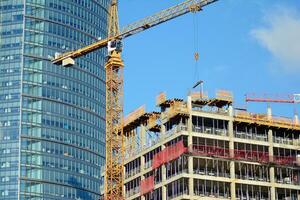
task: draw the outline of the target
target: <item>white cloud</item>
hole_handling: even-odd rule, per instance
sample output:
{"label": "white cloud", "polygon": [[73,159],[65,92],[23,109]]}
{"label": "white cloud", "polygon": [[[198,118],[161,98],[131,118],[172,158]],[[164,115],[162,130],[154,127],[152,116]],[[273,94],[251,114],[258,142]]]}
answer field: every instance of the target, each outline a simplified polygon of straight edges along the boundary
{"label": "white cloud", "polygon": [[286,70],[291,71],[295,71],[300,70],[300,15],[294,10],[290,8],[277,7],[273,12],[266,15],[265,18],[266,26],[254,29],[251,33],[260,43],[264,47],[277,59],[278,59]]}

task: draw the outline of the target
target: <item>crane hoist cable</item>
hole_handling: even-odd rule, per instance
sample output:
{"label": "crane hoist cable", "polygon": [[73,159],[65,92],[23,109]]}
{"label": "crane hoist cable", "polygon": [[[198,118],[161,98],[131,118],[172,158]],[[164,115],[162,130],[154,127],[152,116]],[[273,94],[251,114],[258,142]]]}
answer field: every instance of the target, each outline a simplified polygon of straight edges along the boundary
{"label": "crane hoist cable", "polygon": [[193,81],[198,81],[200,77],[199,72],[200,74],[198,62],[199,58],[199,34],[198,17],[198,12],[192,12],[193,14],[193,35],[194,53],[194,60],[195,64],[194,77],[195,80]]}

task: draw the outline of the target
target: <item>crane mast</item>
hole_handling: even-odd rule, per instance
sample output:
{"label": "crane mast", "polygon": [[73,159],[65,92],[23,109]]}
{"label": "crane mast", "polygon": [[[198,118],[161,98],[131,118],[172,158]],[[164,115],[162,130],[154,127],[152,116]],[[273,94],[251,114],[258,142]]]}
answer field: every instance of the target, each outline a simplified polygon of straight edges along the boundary
{"label": "crane mast", "polygon": [[124,200],[123,182],[124,178],[124,171],[125,145],[123,130],[123,72],[124,64],[121,58],[121,49],[116,47],[110,48],[110,43],[118,44],[117,42],[123,39],[170,20],[190,12],[195,12],[200,11],[203,7],[208,5],[217,1],[218,0],[187,0],[179,4],[159,12],[153,15],[128,25],[120,31],[119,29],[118,12],[118,0],[111,0],[109,11],[108,28],[108,37],[104,39],[79,49],[61,54],[62,55],[56,55],[52,62],[55,64],[61,64],[66,67],[72,66],[75,62],[74,59],[87,54],[101,48],[108,46],[109,51],[107,60],[105,64],[106,78],[106,160],[105,185],[105,192],[104,196],[105,200]]}
{"label": "crane mast", "polygon": [[119,34],[119,28],[118,11],[118,0],[111,0],[111,4],[109,10],[108,28],[108,37],[112,37]]}
{"label": "crane mast", "polygon": [[124,68],[123,62],[121,58],[120,52],[114,51],[109,56],[109,58],[105,66],[106,72],[106,162],[105,185],[105,200],[119,200],[123,199],[124,195],[123,188],[124,172],[123,167],[125,152],[124,146],[123,123],[123,66]]}
{"label": "crane mast", "polygon": [[[121,51],[113,50],[109,52],[108,59],[105,65],[106,77],[106,161],[105,184],[105,200],[120,200],[124,199],[123,185],[124,175],[124,169],[123,171],[125,151],[124,146],[123,123],[123,69],[124,65],[121,56]],[[108,32],[108,36],[112,37],[119,34],[119,26],[118,15],[117,0],[112,0],[109,12]]]}

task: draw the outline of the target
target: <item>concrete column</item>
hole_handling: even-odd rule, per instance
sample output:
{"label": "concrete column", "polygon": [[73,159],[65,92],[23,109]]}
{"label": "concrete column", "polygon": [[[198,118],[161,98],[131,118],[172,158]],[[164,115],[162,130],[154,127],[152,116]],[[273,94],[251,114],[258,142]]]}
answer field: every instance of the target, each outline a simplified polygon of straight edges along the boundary
{"label": "concrete column", "polygon": [[228,123],[228,129],[229,145],[229,153],[231,158],[235,157],[234,156],[234,139],[233,126],[233,122],[231,119]]}
{"label": "concrete column", "polygon": [[[142,175],[141,176],[141,180],[145,179],[144,173],[145,169],[144,170],[145,163],[145,159],[143,155],[140,157],[141,161],[141,166],[140,164],[141,169],[140,170]],[[141,200],[145,200],[145,196],[143,194],[141,197]]]}
{"label": "concrete column", "polygon": [[126,195],[126,188],[124,182],[125,178],[125,174],[126,170],[124,165],[123,167],[123,178],[122,176],[123,180],[123,185],[122,189],[123,195]]}
{"label": "concrete column", "polygon": [[190,136],[192,133],[192,125],[193,127],[192,122],[192,116],[191,111],[189,117],[189,118],[187,122],[187,130]]}
{"label": "concrete column", "polygon": [[194,182],[192,174],[193,176],[193,158],[194,157],[190,156],[188,158],[188,172],[190,176],[189,179],[189,195],[192,197],[194,194]]}
{"label": "concrete column", "polygon": [[193,139],[192,134],[192,116],[191,113],[187,122],[188,124],[187,123],[188,128],[187,126],[188,132],[188,148],[189,152],[192,152]]}
{"label": "concrete column", "polygon": [[[164,165],[160,166],[162,167],[162,186],[163,184],[162,189],[162,200],[166,200],[167,199],[166,184],[165,186],[166,182],[166,176],[167,178],[166,173],[167,173],[166,170],[166,166]],[[165,147],[165,145],[162,145],[162,151]]]}
{"label": "concrete column", "polygon": [[[192,140],[193,139],[192,134],[192,101],[191,96],[188,96],[187,99],[187,106],[190,116],[189,114],[188,125],[188,147],[190,152],[191,152],[193,143]],[[189,195],[192,197],[194,194],[194,180],[192,174],[193,176],[193,158],[194,157],[190,156],[188,158],[188,174],[190,175],[189,180],[188,186],[189,191]]]}
{"label": "concrete column", "polygon": [[187,107],[189,111],[189,113],[192,109],[192,100],[191,96],[188,96],[187,99]]}
{"label": "concrete column", "polygon": [[228,109],[229,113],[230,118],[231,117],[229,121],[228,122],[228,129],[229,145],[229,153],[231,158],[235,157],[234,156],[234,133],[233,128],[234,130],[233,125],[233,109],[231,104]]}
{"label": "concrete column", "polygon": [[[270,196],[271,194],[270,200],[274,200],[276,199],[275,184],[275,171],[274,166],[270,166],[269,172],[271,187],[270,194],[271,192]],[[268,132],[268,141],[269,145],[268,149],[269,153],[269,161],[272,162],[273,162],[274,155],[273,150],[273,133],[271,129],[269,129]]]}
{"label": "concrete column", "polygon": [[273,133],[271,129],[269,129],[268,132],[268,141],[269,145],[268,147],[269,157],[269,161],[271,161],[272,163],[273,159]]}
{"label": "concrete column", "polygon": [[[231,180],[230,187],[231,199],[234,200],[236,199],[236,193],[235,176],[235,161],[233,160],[231,161],[230,162],[230,176]],[[234,141],[233,126],[233,122],[234,121],[230,120],[228,126],[229,144],[229,152],[230,158],[234,159]]]}
{"label": "concrete column", "polygon": [[233,108],[231,104],[228,109],[229,113],[230,118],[231,117],[228,123],[228,129],[229,145],[229,149],[230,157],[233,158],[234,156],[234,138],[233,123]]}
{"label": "concrete column", "polygon": [[267,119],[270,120],[272,119],[272,110],[270,106],[271,105],[268,105],[267,110]]}
{"label": "concrete column", "polygon": [[269,173],[270,175],[271,191],[270,189],[271,194],[269,195],[271,195],[270,200],[274,200],[276,199],[275,184],[275,171],[273,166],[271,166],[270,169]]}
{"label": "concrete column", "polygon": [[299,120],[298,115],[299,114],[295,113],[294,118],[294,123],[297,125],[299,125]]}
{"label": "concrete column", "polygon": [[123,194],[126,198],[126,190],[125,183],[122,188],[123,192]]}
{"label": "concrete column", "polygon": [[161,124],[161,134],[164,135],[166,131],[165,125],[163,124]]}
{"label": "concrete column", "polygon": [[[189,180],[189,195],[192,196],[194,195],[194,182],[192,174],[193,176],[193,156],[189,155],[188,158],[188,174],[190,175]],[[191,133],[193,132],[189,131],[188,141],[188,145],[190,152],[192,149],[192,137]],[[191,118],[188,120],[191,121]]]}
{"label": "concrete column", "polygon": [[142,175],[145,169],[145,157],[142,155],[140,159],[141,159],[141,167],[140,165],[141,169],[140,171],[142,172]]}
{"label": "concrete column", "polygon": [[165,185],[163,185],[162,188],[162,200],[167,200],[167,190]]}
{"label": "concrete column", "polygon": [[[229,105],[228,111],[229,111],[228,113],[231,118],[228,123],[228,128],[229,146],[229,152],[230,158],[234,158],[234,140],[233,123],[233,118],[234,114],[232,105]],[[231,199],[234,200],[236,199],[236,193],[235,176],[235,161],[233,160],[231,161],[230,162],[230,176],[231,180],[230,187]]]}
{"label": "concrete column", "polygon": [[228,110],[228,115],[232,117],[234,116],[234,112],[233,107],[232,105],[229,105]]}
{"label": "concrete column", "polygon": [[234,161],[230,161],[230,175],[231,181],[230,186],[231,200],[235,200],[236,198],[236,192],[235,177],[235,163]]}
{"label": "concrete column", "polygon": [[188,96],[187,99],[187,106],[189,114],[189,117],[187,123],[187,130],[189,135],[188,138],[188,147],[189,149],[192,145],[192,109],[191,96]]}
{"label": "concrete column", "polygon": [[145,145],[146,147],[146,129],[144,125],[141,125],[140,130],[140,136],[141,144],[140,142],[141,146],[141,150],[144,149]]}

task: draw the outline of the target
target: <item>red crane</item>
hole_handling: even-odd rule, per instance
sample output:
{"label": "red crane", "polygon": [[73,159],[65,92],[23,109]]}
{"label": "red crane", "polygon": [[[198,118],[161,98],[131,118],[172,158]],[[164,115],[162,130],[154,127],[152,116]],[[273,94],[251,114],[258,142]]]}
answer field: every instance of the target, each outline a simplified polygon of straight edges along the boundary
{"label": "red crane", "polygon": [[272,94],[268,94],[258,95],[254,93],[250,93],[245,95],[245,101],[248,102],[260,102],[277,103],[291,103],[295,104],[296,103],[300,103],[300,94],[288,94],[284,95]]}

